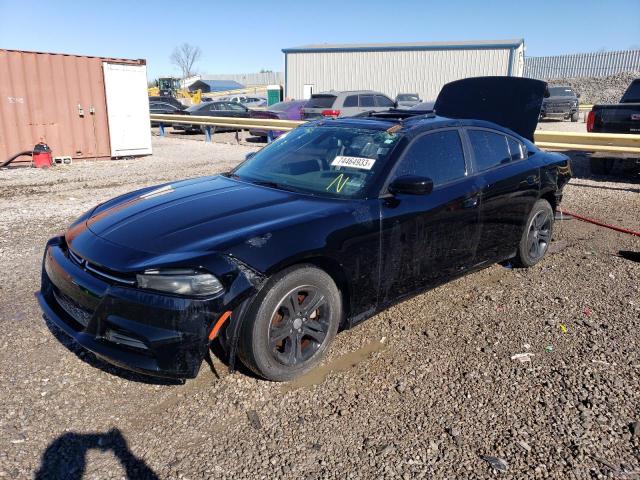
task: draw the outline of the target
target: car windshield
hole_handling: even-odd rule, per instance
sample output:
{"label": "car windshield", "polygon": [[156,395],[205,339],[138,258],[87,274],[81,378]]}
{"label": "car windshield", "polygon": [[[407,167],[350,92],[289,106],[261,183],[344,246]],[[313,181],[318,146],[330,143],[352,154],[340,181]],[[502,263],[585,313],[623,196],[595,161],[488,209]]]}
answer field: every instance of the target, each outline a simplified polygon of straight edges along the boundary
{"label": "car windshield", "polygon": [[549,92],[550,96],[554,97],[555,96],[573,96],[574,94],[573,90],[571,88],[567,87],[549,87]]}
{"label": "car windshield", "polygon": [[336,95],[314,95],[306,102],[305,108],[331,108],[336,98]]}
{"label": "car windshield", "polygon": [[419,101],[419,99],[418,95],[412,94],[399,94],[397,98],[398,101]]}
{"label": "car windshield", "polygon": [[343,198],[362,198],[366,196],[368,188],[386,163],[393,149],[403,135],[377,130],[328,126],[306,127],[302,126],[281,137],[261,150],[234,170],[230,175],[245,181],[277,188],[319,195]]}

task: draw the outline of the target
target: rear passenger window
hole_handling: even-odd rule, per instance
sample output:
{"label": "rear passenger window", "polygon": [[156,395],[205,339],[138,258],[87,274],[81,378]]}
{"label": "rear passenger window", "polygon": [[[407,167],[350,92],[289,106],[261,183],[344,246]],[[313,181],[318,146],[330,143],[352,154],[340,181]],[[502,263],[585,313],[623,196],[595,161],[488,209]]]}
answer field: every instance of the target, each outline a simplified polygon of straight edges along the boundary
{"label": "rear passenger window", "polygon": [[525,158],[525,147],[519,142],[511,137],[507,137],[508,145],[510,153],[510,157],[512,161],[516,161]]}
{"label": "rear passenger window", "polygon": [[427,134],[415,140],[409,147],[395,173],[395,178],[406,175],[414,175],[431,178],[435,186],[442,184],[464,177],[466,173],[464,154],[460,136],[457,130],[446,130]]}
{"label": "rear passenger window", "polygon": [[356,95],[350,95],[345,98],[343,105],[345,107],[357,107],[358,105],[358,96]]}
{"label": "rear passenger window", "polygon": [[360,95],[360,106],[363,107],[374,107],[375,105],[374,100],[374,96],[372,95]]}
{"label": "rear passenger window", "polygon": [[378,106],[381,107],[391,108],[395,106],[394,102],[388,98],[382,95],[376,95],[376,101]]}
{"label": "rear passenger window", "polygon": [[468,133],[474,153],[476,166],[479,171],[486,170],[501,164],[507,163],[512,159],[507,141],[507,137],[501,134],[491,132],[483,130],[468,130]]}

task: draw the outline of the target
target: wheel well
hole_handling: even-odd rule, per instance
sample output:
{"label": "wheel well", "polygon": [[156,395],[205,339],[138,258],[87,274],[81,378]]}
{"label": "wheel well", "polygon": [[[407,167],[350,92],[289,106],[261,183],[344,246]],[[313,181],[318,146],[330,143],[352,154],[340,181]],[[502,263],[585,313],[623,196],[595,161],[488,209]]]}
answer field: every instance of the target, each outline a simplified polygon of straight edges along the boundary
{"label": "wheel well", "polygon": [[312,265],[324,271],[330,275],[339,290],[342,297],[344,316],[341,322],[341,327],[349,317],[350,311],[350,293],[349,284],[345,273],[338,261],[325,257],[309,257],[311,258],[306,258],[296,263],[292,263],[282,267],[278,271],[298,265],[302,265],[307,264]]}
{"label": "wheel well", "polygon": [[555,192],[551,191],[544,193],[540,198],[548,201],[551,206],[553,211],[555,212],[556,211],[557,203],[557,198],[555,194]]}

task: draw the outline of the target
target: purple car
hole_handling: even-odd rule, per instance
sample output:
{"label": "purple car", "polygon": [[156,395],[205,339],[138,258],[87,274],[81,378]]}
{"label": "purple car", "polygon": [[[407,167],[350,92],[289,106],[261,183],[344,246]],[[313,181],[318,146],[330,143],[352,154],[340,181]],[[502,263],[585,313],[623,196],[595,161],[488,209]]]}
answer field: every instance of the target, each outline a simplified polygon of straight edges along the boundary
{"label": "purple car", "polygon": [[[308,100],[295,100],[293,101],[285,101],[274,104],[270,106],[265,110],[250,110],[250,118],[261,119],[302,120],[302,108]],[[249,131],[250,135],[258,137],[267,137],[269,131],[253,129]],[[273,138],[276,138],[286,132],[283,131],[273,131]]]}

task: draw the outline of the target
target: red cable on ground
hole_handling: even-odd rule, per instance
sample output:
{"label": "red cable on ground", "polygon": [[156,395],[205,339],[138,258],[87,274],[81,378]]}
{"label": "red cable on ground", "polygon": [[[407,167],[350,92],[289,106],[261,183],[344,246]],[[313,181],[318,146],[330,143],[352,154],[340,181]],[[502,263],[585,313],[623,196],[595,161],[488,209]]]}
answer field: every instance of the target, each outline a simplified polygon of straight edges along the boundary
{"label": "red cable on ground", "polygon": [[620,232],[640,237],[640,232],[634,231],[620,227],[603,223],[596,220],[573,213],[562,209],[557,209],[560,213],[568,215],[577,219],[603,227],[611,229]]}

